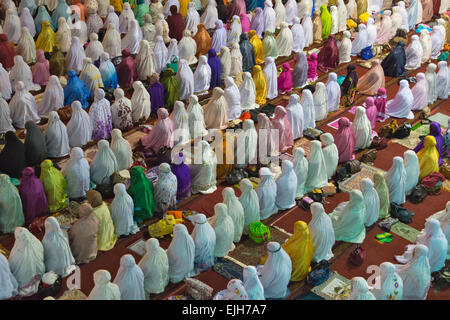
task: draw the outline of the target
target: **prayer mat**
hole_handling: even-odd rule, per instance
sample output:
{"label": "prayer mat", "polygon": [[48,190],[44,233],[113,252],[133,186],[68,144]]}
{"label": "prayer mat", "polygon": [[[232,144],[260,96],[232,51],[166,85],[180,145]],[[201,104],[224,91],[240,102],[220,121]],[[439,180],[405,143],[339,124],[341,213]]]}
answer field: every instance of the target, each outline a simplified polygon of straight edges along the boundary
{"label": "prayer mat", "polygon": [[305,153],[305,155],[303,156],[307,157],[310,151],[311,141],[308,139],[304,137],[302,137],[294,142],[293,150],[294,148],[300,147],[304,149]]}
{"label": "prayer mat", "polygon": [[395,234],[413,243],[415,242],[420,231],[409,226],[401,222],[399,222],[394,224],[391,228],[390,233]]}
{"label": "prayer mat", "polygon": [[143,238],[141,238],[126,248],[136,253],[141,256],[144,256],[146,252],[145,246],[146,242]]}
{"label": "prayer mat", "polygon": [[364,178],[368,178],[372,180],[373,182],[373,177],[376,172],[384,173],[385,171],[382,170],[364,163],[361,163],[361,171],[355,174],[343,181],[339,183],[339,187],[341,191],[348,192],[348,193],[352,190],[361,190],[360,187],[360,183]]}
{"label": "prayer mat", "polygon": [[147,134],[139,130],[136,130],[136,131],[124,137],[130,144],[133,149],[137,147],[141,138],[147,135]]}
{"label": "prayer mat", "polygon": [[243,281],[243,267],[225,258],[218,258],[216,263],[215,263],[213,268],[215,272],[216,272],[229,280],[236,279]]}
{"label": "prayer mat", "polygon": [[338,129],[338,123],[341,118],[339,118],[334,121],[327,124],[330,127],[336,130]]}
{"label": "prayer mat", "polygon": [[440,113],[436,113],[428,118],[428,120],[432,121],[437,122],[440,124],[442,130],[443,129],[448,127],[448,120],[450,117],[444,114]]}
{"label": "prayer mat", "polygon": [[414,149],[417,145],[421,141],[419,137],[425,135],[429,134],[429,125],[423,125],[414,130],[411,131],[409,136],[403,139],[392,139],[392,142],[402,145],[408,148],[409,149]]}
{"label": "prayer mat", "polygon": [[[255,266],[260,264],[260,258],[267,255],[266,242],[261,243],[257,244],[247,236],[244,235],[239,243],[235,244],[236,248],[228,254],[225,258],[234,262],[242,266],[246,266],[250,265]],[[271,226],[269,226],[271,237],[270,241],[278,242],[278,243],[282,244],[291,236]]]}
{"label": "prayer mat", "polygon": [[315,294],[327,300],[347,300],[350,295],[351,291],[351,281],[334,271],[328,280],[322,284],[313,288],[311,291]]}

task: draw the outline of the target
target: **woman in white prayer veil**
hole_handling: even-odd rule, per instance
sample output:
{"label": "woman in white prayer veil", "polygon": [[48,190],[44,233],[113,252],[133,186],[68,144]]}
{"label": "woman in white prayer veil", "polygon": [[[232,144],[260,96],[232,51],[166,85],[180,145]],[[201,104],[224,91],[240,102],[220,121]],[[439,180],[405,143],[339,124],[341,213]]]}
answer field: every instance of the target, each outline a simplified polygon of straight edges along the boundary
{"label": "woman in white prayer veil", "polygon": [[144,274],[141,268],[137,265],[134,257],[130,254],[126,254],[121,257],[120,262],[120,266],[115,278],[114,283],[119,286],[121,300],[146,300],[145,290],[144,289]]}
{"label": "woman in white prayer veil", "polygon": [[191,96],[193,95],[194,91],[194,75],[188,63],[185,59],[179,59],[179,67],[176,76],[178,80],[179,99],[183,100],[187,100]]}
{"label": "woman in white prayer veil", "polygon": [[214,29],[216,22],[218,19],[218,15],[217,4],[215,0],[209,0],[208,4],[206,8],[202,14],[200,18],[200,23],[204,24],[206,29]]}
{"label": "woman in white prayer veil", "polygon": [[97,270],[93,276],[95,285],[86,300],[121,300],[119,286],[116,284],[111,282],[111,276],[108,270]]}
{"label": "woman in white prayer veil", "polygon": [[405,29],[408,33],[409,32],[408,17],[408,13],[406,9],[406,6],[404,1],[399,1],[397,4],[398,8],[400,16],[401,14],[402,20],[401,28]]}
{"label": "woman in white prayer veil", "polygon": [[366,235],[365,222],[365,207],[363,195],[360,190],[352,190],[350,193],[350,200],[339,204],[329,216],[330,216],[332,222],[335,235],[335,240],[353,243],[360,244],[364,241]]}
{"label": "woman in white prayer veil", "polygon": [[360,106],[356,108],[354,120],[352,124],[352,129],[355,139],[355,150],[364,149],[368,148],[372,141],[372,129],[371,124],[366,114],[366,110],[364,107]]}
{"label": "woman in white prayer veil", "polygon": [[297,4],[298,10],[298,14],[300,19],[304,19],[307,14],[312,14],[313,5],[313,1],[311,0],[304,0]]}
{"label": "woman in white prayer veil", "polygon": [[121,56],[121,41],[120,34],[115,27],[114,23],[109,23],[104,37],[102,43],[105,52],[109,54],[111,59]]}
{"label": "woman in white prayer veil", "polygon": [[448,99],[448,89],[447,89],[450,82],[448,69],[447,62],[445,61],[439,61],[438,64],[439,71],[437,72],[436,79],[436,94],[437,98],[444,100]]}
{"label": "woman in white prayer veil", "polygon": [[166,251],[168,257],[169,267],[169,274],[170,282],[177,283],[181,281],[186,277],[192,276],[194,270],[195,248],[195,244],[185,225],[181,224],[176,224],[173,228],[173,237],[169,247]]}
{"label": "woman in white prayer veil", "polygon": [[304,47],[309,47],[313,42],[313,25],[310,12],[306,12],[303,18],[302,25],[304,32],[304,37],[305,41],[304,43]]}
{"label": "woman in white prayer veil", "polygon": [[169,282],[169,264],[167,254],[165,250],[160,247],[158,239],[152,238],[147,240],[145,246],[146,252],[140,261],[138,265],[142,270],[144,274],[144,287],[146,295],[153,294],[157,294],[162,293],[165,289]]}
{"label": "woman in white prayer veil", "polygon": [[230,188],[231,187],[227,187],[222,190],[223,202],[227,207],[228,211],[228,215],[232,218],[233,222],[234,230],[234,235],[233,242],[238,243],[241,239],[243,232],[245,222],[244,209],[238,198],[235,195],[234,189]]}
{"label": "woman in white prayer veil", "polygon": [[356,20],[357,16],[357,5],[355,0],[349,0],[347,4],[346,5],[348,15],[348,19],[352,19]]}
{"label": "woman in white prayer veil", "polygon": [[216,243],[214,251],[214,257],[225,257],[229,251],[233,250],[235,247],[233,243],[234,233],[234,224],[232,219],[228,213],[228,209],[226,205],[222,203],[217,203],[214,207],[214,216],[208,219],[209,222],[214,229],[216,237]]}
{"label": "woman in white prayer veil", "polygon": [[380,276],[377,277],[377,283],[379,287],[375,287],[371,291],[377,300],[402,300],[403,292],[403,283],[402,279],[396,271],[396,266],[389,262],[384,262],[380,264]]}
{"label": "woman in white prayer veil", "polygon": [[311,148],[307,158],[308,162],[308,175],[306,180],[305,187],[306,191],[311,191],[312,189],[321,188],[328,185],[327,171],[327,167],[323,153],[321,143],[316,140],[311,142]]}
{"label": "woman in white prayer veil", "polygon": [[83,61],[83,67],[80,74],[79,78],[86,84],[90,91],[90,95],[94,97],[95,90],[104,86],[103,83],[100,72],[91,59],[92,58],[85,58]]}
{"label": "woman in white prayer veil", "polygon": [[[153,48],[156,38],[156,29],[153,23],[152,18],[150,14],[146,14],[145,16],[144,14],[144,25],[141,27],[143,39],[149,42],[150,46],[150,48]],[[141,45],[142,47],[142,42]]]}
{"label": "woman in white prayer veil", "polygon": [[[432,217],[440,222],[440,225],[443,232],[447,239],[448,243],[450,243],[450,201],[448,201],[446,205],[446,208],[438,212],[432,216]],[[450,245],[449,245],[447,253],[447,261],[450,257]],[[427,220],[431,219],[431,217],[430,216]]]}
{"label": "woman in white prayer veil", "polygon": [[244,72],[243,75],[243,83],[242,81],[240,88],[239,86],[240,100],[242,110],[251,110],[257,108],[259,108],[259,105],[255,103],[256,95],[256,90],[254,82],[251,73],[247,72]]}
{"label": "woman in white prayer veil", "polygon": [[397,6],[392,7],[392,12],[391,19],[392,25],[390,33],[390,39],[391,39],[395,36],[398,29],[402,27],[402,16],[400,13],[400,8],[397,4]]}
{"label": "woman in white prayer veil", "polygon": [[160,36],[163,38],[163,43],[167,43],[170,42],[169,31],[169,27],[167,22],[165,19],[163,14],[159,14],[157,17],[155,24],[155,28],[157,37]]}
{"label": "woman in white prayer veil", "polygon": [[[22,27],[27,27],[33,39],[36,34],[36,28],[34,22],[34,20],[30,12],[29,8],[25,7],[24,7],[21,12],[20,17],[20,22]],[[1,26],[0,29],[1,31]]]}
{"label": "woman in white prayer veil", "polygon": [[82,107],[80,101],[74,101],[71,106],[72,112],[71,118],[67,125],[67,131],[69,142],[70,147],[81,147],[91,141],[93,131],[91,122],[90,118],[88,114]]}
{"label": "woman in white prayer veil", "polygon": [[167,63],[170,63],[174,57],[179,57],[178,46],[178,42],[176,39],[172,38],[169,43],[167,50],[168,50],[168,54],[167,55],[168,59]]}
{"label": "woman in white prayer veil", "polygon": [[23,288],[32,281],[36,275],[42,276],[45,272],[44,253],[44,249],[42,244],[28,229],[21,227],[17,227],[14,232],[15,240],[14,245],[11,251],[8,259],[11,272],[17,281],[19,289]]}
{"label": "woman in white prayer veil", "polygon": [[300,23],[300,19],[298,17],[294,17],[293,20],[293,24],[291,28],[291,30],[293,41],[292,50],[296,53],[302,52],[304,50],[305,44],[305,33],[303,27]]}
{"label": "woman in white prayer veil", "polygon": [[296,205],[295,201],[297,188],[297,176],[294,170],[293,163],[288,160],[282,160],[282,172],[276,181],[277,187],[277,194],[275,202],[279,210],[288,210]]}
{"label": "woman in white prayer veil", "polygon": [[419,36],[420,43],[422,47],[422,54],[421,63],[425,63],[430,60],[432,51],[432,43],[431,38],[429,34],[429,31],[425,29],[422,29],[420,33],[420,38]]}
{"label": "woman in white prayer veil", "polygon": [[144,86],[141,81],[135,81],[132,86],[133,88],[133,93],[131,97],[132,113],[132,117],[133,123],[142,122],[140,121],[145,121],[149,118],[151,110],[151,105],[150,96],[147,90]]}
{"label": "woman in white prayer veil", "polygon": [[427,246],[420,244],[415,246],[412,258],[406,265],[396,265],[396,270],[403,283],[403,300],[425,300],[427,296],[431,283],[431,272],[428,257],[429,251]]}
{"label": "woman in white prayer veil", "polygon": [[298,16],[298,9],[297,2],[294,0],[288,0],[284,6],[285,10],[285,17],[284,21],[286,21],[290,27],[291,26],[295,23],[295,18],[298,18],[298,23],[300,23],[300,19]]}
{"label": "woman in white prayer veil", "polygon": [[274,8],[276,19],[276,20],[275,24],[277,29],[281,27],[281,23],[286,21],[286,9],[284,5],[281,0],[275,0],[275,4]]}
{"label": "woman in white prayer veil", "polygon": [[313,95],[310,90],[306,89],[302,91],[302,98],[300,102],[302,106],[303,110],[303,127],[304,129],[311,128],[315,128],[315,109]]}
{"label": "woman in white prayer veil", "polygon": [[415,34],[411,36],[411,42],[405,51],[406,58],[406,62],[405,69],[410,70],[414,70],[418,69],[421,65],[422,61],[423,49],[419,39],[418,35]]}
{"label": "woman in white prayer veil", "polygon": [[376,300],[375,296],[369,291],[369,288],[366,280],[362,277],[353,277],[351,280],[351,291],[350,296],[346,299],[349,300]]}
{"label": "woman in white prayer veil", "polygon": [[126,2],[124,4],[123,2],[123,7],[121,13],[119,17],[119,30],[120,34],[122,34],[127,33],[130,26],[130,24],[129,24],[131,20],[135,19],[135,17],[130,5],[130,3]]}
{"label": "woman in white prayer veil", "polygon": [[244,225],[243,234],[247,235],[249,232],[249,225],[254,222],[260,221],[260,214],[259,199],[257,194],[252,185],[251,181],[245,178],[239,182],[239,186],[241,191],[241,195],[239,200],[244,210]]}
{"label": "woman in white prayer veil", "polygon": [[276,41],[279,52],[279,57],[284,56],[290,56],[292,52],[293,42],[293,35],[287,23],[283,21],[281,24],[281,29],[276,38]]}
{"label": "woman in white prayer veil", "polygon": [[200,159],[195,160],[194,163],[190,165],[191,173],[191,192],[194,194],[198,193],[207,194],[213,193],[217,188],[216,174],[217,162],[217,158],[215,153],[207,141],[202,140],[197,143],[194,147],[194,152],[200,155]]}
{"label": "woman in white prayer veil", "polygon": [[189,98],[189,104],[187,109],[189,126],[190,139],[196,139],[197,137],[201,137],[207,134],[208,132],[205,127],[204,115],[202,106],[198,103],[198,97],[192,94]]}
{"label": "woman in white prayer veil", "polygon": [[385,10],[381,18],[381,21],[377,29],[377,44],[382,45],[387,41],[391,39],[391,31],[392,27],[391,12],[390,10]]}
{"label": "woman in white prayer veil", "polygon": [[349,15],[348,16],[347,8],[343,0],[338,0],[337,3],[337,7],[338,27],[338,32],[342,32],[346,30],[347,28],[346,22]]}
{"label": "woman in white prayer veil", "polygon": [[189,64],[194,64],[198,61],[195,55],[197,50],[197,45],[194,39],[192,38],[191,31],[187,30],[183,30],[183,36],[179,43],[178,44],[178,56],[180,60],[182,59],[186,60]]}
{"label": "woman in white prayer veil", "polygon": [[21,33],[21,25],[19,17],[15,11],[11,9],[6,10],[6,15],[5,20],[3,26],[3,33],[5,33],[8,37],[8,41],[11,42],[17,43],[19,40]]}
{"label": "woman in white prayer veil", "polygon": [[325,133],[320,136],[320,139],[323,146],[322,150],[326,165],[328,179],[330,179],[334,174],[337,168],[339,157],[338,150],[335,144],[334,143],[334,136],[329,133]]}
{"label": "woman in white prayer veil", "polygon": [[34,40],[29,31],[27,27],[22,27],[22,29],[20,37],[18,41],[17,46],[15,49],[15,53],[18,55],[22,56],[25,62],[29,64],[35,62],[36,60],[36,48]]}
{"label": "woman in white prayer veil", "polygon": [[362,192],[366,209],[365,216],[365,226],[369,227],[373,225],[377,221],[379,217],[380,205],[380,201],[379,196],[377,192],[374,188],[374,183],[368,178],[364,178],[360,183],[361,192]]}
{"label": "woman in white prayer veil", "polygon": [[328,81],[326,85],[327,94],[328,98],[328,112],[336,111],[338,110],[341,97],[341,92],[339,84],[337,82],[337,74],[333,72],[330,72],[328,76]]}
{"label": "woman in white prayer veil", "polygon": [[128,170],[131,166],[133,162],[133,156],[132,149],[130,144],[127,140],[122,137],[122,132],[118,129],[113,129],[111,133],[111,148],[117,160],[118,170]]}
{"label": "woman in white prayer veil", "polygon": [[90,171],[91,179],[94,183],[98,184],[102,183],[104,179],[109,179],[110,176],[119,169],[115,155],[111,149],[107,140],[100,140],[97,144],[98,150],[93,161],[90,166]]}
{"label": "woman in white prayer veil", "polygon": [[419,162],[418,158],[416,154],[413,150],[407,150],[404,154],[404,163],[406,174],[406,188],[405,186],[406,195],[410,195],[418,183],[419,181],[420,169]]}
{"label": "woman in white prayer veil", "polygon": [[242,62],[242,52],[241,54],[239,43],[235,42],[231,45],[230,55],[231,61],[229,76],[236,77],[236,81],[238,81],[238,76],[242,73],[243,69]]}
{"label": "woman in white prayer veil", "polygon": [[274,58],[269,56],[270,57],[265,58],[265,65],[263,70],[265,78],[266,78],[267,90],[267,94],[266,98],[270,100],[276,98],[278,95],[277,71]]}
{"label": "woman in white prayer veil", "polygon": [[212,96],[204,108],[204,117],[206,128],[209,129],[215,128],[216,129],[226,129],[228,122],[228,107],[227,102],[224,96],[224,90],[219,87],[215,87],[212,92]]}
{"label": "woman in white prayer veil", "polygon": [[314,250],[312,260],[318,262],[331,259],[334,255],[332,251],[332,248],[335,242],[335,236],[333,226],[331,219],[328,214],[325,213],[322,203],[315,202],[310,206],[312,217],[312,219],[308,225],[313,245]]}
{"label": "woman in white prayer veil", "polygon": [[241,22],[239,16],[236,15],[232,17],[232,20],[231,25],[227,33],[227,38],[226,45],[229,46],[235,42],[239,42],[240,36],[242,32],[242,27]]}
{"label": "woman in white prayer veil", "polygon": [[154,49],[154,53],[156,65],[156,72],[159,73],[165,69],[168,59],[168,51],[166,45],[165,45],[162,37],[157,35]]}
{"label": "woman in white prayer veil", "polygon": [[230,76],[232,63],[230,50],[227,46],[222,46],[220,49],[221,72],[221,80],[223,80],[229,76]]}
{"label": "woman in white prayer veil", "polygon": [[119,16],[114,12],[114,7],[110,5],[107,10],[108,10],[108,14],[104,23],[103,28],[107,28],[109,25],[109,23],[113,23],[115,25],[115,29],[118,30],[119,30],[120,26],[119,20]]}
{"label": "woman in white prayer veil", "polygon": [[437,97],[436,86],[437,76],[435,71],[436,71],[437,66],[433,63],[429,63],[427,67],[426,75],[425,76],[428,83],[428,89],[429,87],[428,96],[428,104],[431,105],[436,101]]}
{"label": "woman in white prayer veil", "polygon": [[243,123],[242,128],[244,129],[238,134],[237,141],[237,146],[236,161],[235,163],[239,166],[243,166],[249,164],[257,164],[257,156],[258,134],[255,128],[253,120],[247,118]]}
{"label": "woman in white prayer veil", "polygon": [[98,35],[92,32],[89,36],[89,40],[90,40],[89,44],[85,51],[85,55],[89,58],[94,62],[98,60],[99,60],[100,56],[104,51],[102,43],[98,40]]}
{"label": "woman in white prayer veil", "polygon": [[358,32],[355,38],[352,43],[351,53],[352,57],[358,55],[361,51],[363,49],[371,45],[368,32],[365,24],[359,24],[358,27]]}
{"label": "woman in white prayer veil", "polygon": [[133,219],[134,209],[134,205],[132,197],[127,193],[125,185],[121,183],[114,184],[114,198],[111,204],[110,209],[111,217],[113,221],[115,234],[119,237],[123,235],[127,236],[133,234],[137,233],[139,229]]}
{"label": "woman in white prayer veil", "polygon": [[[440,18],[436,20],[437,24],[437,28],[438,26],[441,31],[441,35],[442,33],[444,41],[445,43],[446,35],[445,20],[441,18]],[[441,2],[442,4],[442,1]]]}
{"label": "woman in white prayer veil", "polygon": [[339,16],[337,7],[334,5],[332,5],[329,12],[331,16],[332,19],[331,24],[331,33],[329,34],[337,34],[339,31]]}
{"label": "woman in white prayer veil", "polygon": [[139,51],[140,47],[140,43],[143,38],[142,36],[142,32],[140,28],[137,20],[134,19],[129,22],[129,25],[128,30],[126,34],[121,40],[121,46],[122,50],[126,48],[130,50],[131,54],[137,54]]}
{"label": "woman in white prayer veil", "polygon": [[2,64],[0,62],[0,94],[4,99],[8,100],[11,98],[12,92],[12,88],[11,83],[9,79],[9,73],[4,69]]}
{"label": "woman in white prayer veil", "polygon": [[242,281],[238,279],[233,279],[228,282],[227,287],[227,288],[218,292],[213,298],[213,300],[249,300],[249,297]]}
{"label": "woman in white prayer veil", "polygon": [[45,89],[43,96],[41,100],[37,105],[38,116],[47,116],[52,111],[56,111],[64,106],[64,93],[58,77],[54,75],[49,77],[49,81]]}
{"label": "woman in white prayer veil", "polygon": [[[70,28],[65,18],[61,16],[58,20],[58,28],[55,37],[55,44],[60,48],[61,52],[66,53],[70,50],[72,39],[72,33]],[[102,46],[102,50],[103,52],[103,48]],[[98,36],[97,39],[98,41]]]}
{"label": "woman in white prayer veil", "polygon": [[9,299],[14,296],[18,295],[18,283],[11,271],[10,266],[6,257],[2,254],[0,254],[0,285],[1,283],[0,292],[0,299],[3,300]]}
{"label": "woman in white prayer veil", "polygon": [[377,36],[377,28],[375,24],[375,22],[373,18],[368,18],[367,20],[367,24],[366,28],[368,37],[368,41],[367,46],[372,46],[376,44]]}
{"label": "woman in white prayer veil", "polygon": [[70,199],[77,199],[85,197],[87,192],[90,186],[90,170],[88,161],[84,157],[83,150],[79,147],[73,147],[70,152],[70,159],[67,165],[62,172],[67,183],[67,187],[66,191]]}
{"label": "woman in white prayer veil", "polygon": [[302,137],[304,128],[304,114],[302,106],[299,101],[300,101],[300,97],[296,94],[292,94],[289,99],[289,103],[286,107],[288,119],[291,125],[294,140]]}
{"label": "woman in white prayer veil", "polygon": [[138,74],[139,80],[146,80],[151,77],[152,74],[156,73],[156,64],[155,55],[151,47],[150,43],[146,40],[141,40],[140,47],[139,51],[135,59],[136,67]]}
{"label": "woman in white prayer veil", "polygon": [[413,119],[414,115],[411,110],[414,103],[414,98],[410,89],[408,80],[403,80],[399,81],[400,87],[394,99],[387,101],[386,106],[386,115],[393,117],[400,118]]}
{"label": "woman in white prayer veil", "polygon": [[267,219],[278,212],[278,208],[275,203],[276,198],[277,194],[277,185],[275,181],[269,168],[263,167],[259,170],[260,182],[256,189],[257,194],[259,199],[260,211],[260,216],[261,220]]}
{"label": "woman in white prayer veil", "polygon": [[265,300],[264,293],[264,288],[258,276],[258,274],[257,269],[253,266],[248,266],[243,268],[243,277],[244,287],[247,293],[249,300]]}
{"label": "woman in white prayer veil", "polygon": [[14,65],[9,73],[9,77],[11,84],[11,86],[15,88],[16,82],[17,84],[20,80],[24,85],[27,91],[37,91],[41,89],[41,85],[33,83],[32,77],[32,73],[30,68],[24,61],[22,56],[16,55],[14,58]]}
{"label": "woman in white prayer veil", "polygon": [[30,120],[36,123],[40,122],[40,118],[37,113],[37,109],[35,100],[34,96],[27,91],[23,82],[19,80],[15,85],[15,93],[14,95],[9,103],[10,114],[14,127],[21,128],[25,128],[25,123]]}
{"label": "woman in white prayer veil", "polygon": [[315,110],[315,121],[319,121],[323,120],[327,117],[328,113],[328,95],[325,84],[322,82],[317,82],[316,85],[315,91],[313,95],[314,106]]}
{"label": "woman in white prayer veil", "polygon": [[188,30],[192,32],[192,35],[195,35],[197,32],[198,25],[200,22],[200,16],[196,8],[195,2],[192,1],[188,3],[188,8],[187,13],[185,17],[185,30]]}
{"label": "woman in white prayer veil", "polygon": [[224,82],[225,82],[225,87],[223,95],[227,103],[228,109],[228,120],[231,121],[236,119],[240,117],[242,110],[240,102],[241,99],[239,90],[232,77],[227,77]]}
{"label": "woman in white prayer veil", "polygon": [[298,147],[293,150],[294,159],[293,162],[294,168],[295,174],[296,172],[297,179],[296,198],[300,198],[301,197],[306,193],[305,186],[308,174],[308,162],[304,155],[305,155],[305,152],[303,148],[299,147]]}
{"label": "woman in white prayer veil", "polygon": [[69,140],[66,127],[59,117],[58,113],[55,111],[51,111],[48,116],[49,121],[45,133],[45,137],[47,148],[47,153],[48,157],[53,158],[57,158],[62,157],[68,155],[70,151]]}
{"label": "woman in white prayer veil", "polygon": [[58,221],[55,217],[50,216],[45,221],[45,234],[42,240],[42,244],[44,249],[44,260],[47,272],[52,271],[61,276],[65,277],[75,270],[75,260],[71,252],[68,240],[62,231]]}
{"label": "woman in white prayer veil", "polygon": [[198,95],[202,95],[207,94],[210,86],[211,77],[212,71],[211,73],[211,68],[208,63],[206,56],[202,56],[199,58],[199,62],[193,75],[194,81],[194,94]]}
{"label": "woman in white prayer veil", "polygon": [[172,113],[170,115],[170,119],[172,120],[174,132],[174,145],[183,144],[189,142],[191,138],[189,132],[189,115],[186,110],[183,101],[175,101]]}
{"label": "woman in white prayer veil", "polygon": [[406,202],[405,198],[406,190],[406,172],[403,161],[403,159],[398,156],[393,158],[392,166],[389,170],[385,175],[385,179],[388,187],[389,193],[389,198],[391,203],[395,203],[400,205]]}
{"label": "woman in white prayer veil", "polygon": [[214,264],[214,252],[216,244],[216,235],[214,230],[208,221],[204,214],[198,214],[193,216],[191,221],[194,225],[194,229],[191,236],[195,244],[194,272],[194,273],[198,274],[211,268]]}
{"label": "woman in white prayer veil", "polygon": [[[73,70],[78,74],[82,70],[83,66],[83,60],[86,58],[84,50],[80,41],[80,38],[76,37],[72,37],[72,41],[70,49],[67,53],[66,58],[65,56],[66,68],[68,70]],[[115,57],[110,53],[112,52],[109,52],[111,57]],[[105,46],[105,51],[107,50]],[[106,39],[106,34],[105,37]]]}
{"label": "woman in white prayer veil", "polygon": [[264,289],[264,295],[266,299],[282,299],[288,296],[290,292],[288,285],[290,281],[292,270],[292,263],[289,256],[278,242],[269,242],[267,245],[268,257],[264,265],[258,265],[257,269],[259,277]]}
{"label": "woman in white prayer veil", "polygon": [[264,25],[264,31],[270,31],[273,33],[275,33],[277,19],[276,18],[276,13],[274,9],[273,10],[273,5],[271,0],[266,0],[264,3],[263,17]]}
{"label": "woman in white prayer veil", "polygon": [[10,110],[8,104],[2,96],[0,94],[0,133],[4,133],[8,131],[14,131],[15,133],[15,130],[12,124],[12,120],[10,114]]}

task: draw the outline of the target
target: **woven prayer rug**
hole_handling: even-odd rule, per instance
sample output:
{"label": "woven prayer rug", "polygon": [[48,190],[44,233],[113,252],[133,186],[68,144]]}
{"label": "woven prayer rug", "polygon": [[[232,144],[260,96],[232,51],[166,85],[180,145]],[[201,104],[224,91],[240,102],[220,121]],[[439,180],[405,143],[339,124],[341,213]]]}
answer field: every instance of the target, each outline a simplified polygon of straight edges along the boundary
{"label": "woven prayer rug", "polygon": [[390,233],[395,234],[413,243],[415,242],[420,231],[409,226],[401,222],[396,222],[391,228]]}
{"label": "woven prayer rug", "polygon": [[229,280],[235,279],[239,279],[243,282],[243,268],[242,266],[235,263],[230,260],[223,258],[218,258],[217,262],[215,263],[213,268],[215,272],[216,272]]}
{"label": "woven prayer rug", "polygon": [[361,171],[355,174],[343,181],[339,183],[339,187],[341,191],[348,192],[348,193],[352,190],[359,190],[361,191],[360,187],[360,183],[364,178],[368,178],[372,180],[373,182],[373,177],[376,172],[384,173],[385,171],[382,170],[364,163],[361,163]]}
{"label": "woven prayer rug", "polygon": [[304,137],[302,137],[294,142],[293,150],[294,148],[300,147],[304,149],[305,153],[305,156],[306,158],[309,153],[310,152],[311,140],[308,139]]}
{"label": "woven prayer rug", "polygon": [[346,300],[350,296],[351,290],[351,281],[334,271],[328,280],[322,284],[313,288],[311,291],[315,294],[327,300]]}
{"label": "woven prayer rug", "polygon": [[448,127],[448,121],[450,118],[450,117],[444,114],[440,113],[436,113],[428,118],[428,120],[432,121],[437,122],[440,124],[442,130],[443,129]]}
{"label": "woven prayer rug", "polygon": [[411,131],[409,136],[403,139],[392,139],[392,142],[402,145],[409,149],[414,149],[420,141],[421,141],[419,137],[425,135],[429,134],[429,125],[423,125],[414,130]]}

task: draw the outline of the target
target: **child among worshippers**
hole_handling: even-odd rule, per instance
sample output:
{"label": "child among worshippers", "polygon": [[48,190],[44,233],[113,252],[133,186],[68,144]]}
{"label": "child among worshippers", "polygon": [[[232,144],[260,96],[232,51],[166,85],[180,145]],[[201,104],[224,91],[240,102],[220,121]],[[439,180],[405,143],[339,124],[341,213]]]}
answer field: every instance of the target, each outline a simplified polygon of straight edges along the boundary
{"label": "child among worshippers", "polygon": [[41,170],[40,179],[43,183],[48,205],[49,212],[54,213],[60,211],[65,208],[66,196],[65,190],[66,188],[66,181],[64,177],[60,171],[54,167],[52,161],[47,159],[42,162],[40,166]]}

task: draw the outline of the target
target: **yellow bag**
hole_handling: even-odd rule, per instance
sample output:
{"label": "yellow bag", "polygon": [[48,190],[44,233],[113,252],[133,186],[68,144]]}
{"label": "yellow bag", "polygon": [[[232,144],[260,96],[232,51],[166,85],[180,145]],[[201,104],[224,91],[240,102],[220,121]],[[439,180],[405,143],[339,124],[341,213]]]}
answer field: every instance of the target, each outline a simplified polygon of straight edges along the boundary
{"label": "yellow bag", "polygon": [[347,28],[350,29],[356,28],[357,26],[356,22],[351,19],[348,19],[347,22]]}
{"label": "yellow bag", "polygon": [[173,215],[166,214],[165,218],[164,218],[155,223],[151,225],[149,225],[148,230],[150,237],[154,237],[161,238],[167,235],[172,234],[173,230],[173,226],[178,223],[177,222]]}

